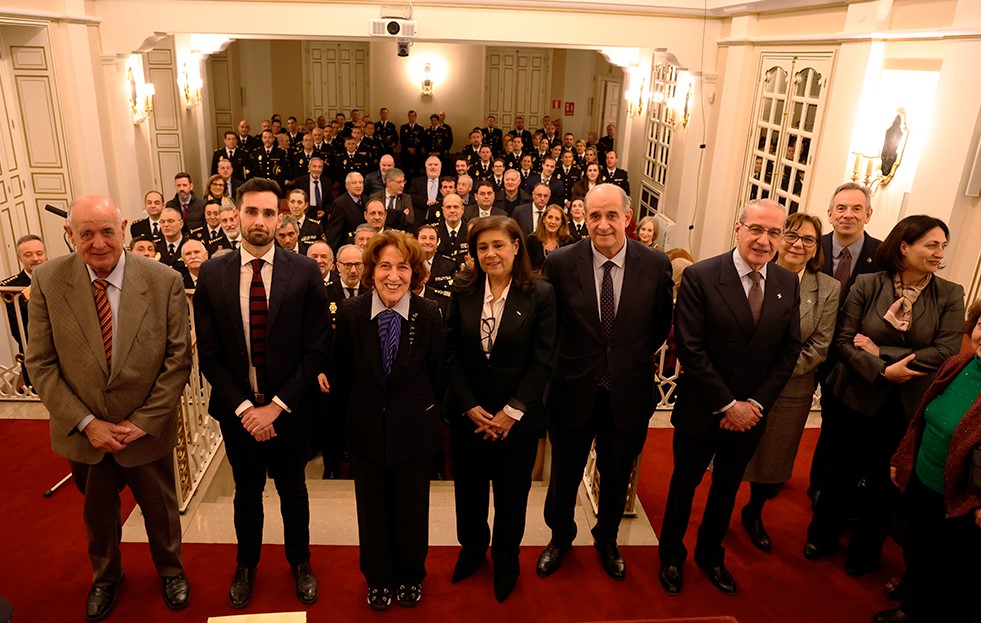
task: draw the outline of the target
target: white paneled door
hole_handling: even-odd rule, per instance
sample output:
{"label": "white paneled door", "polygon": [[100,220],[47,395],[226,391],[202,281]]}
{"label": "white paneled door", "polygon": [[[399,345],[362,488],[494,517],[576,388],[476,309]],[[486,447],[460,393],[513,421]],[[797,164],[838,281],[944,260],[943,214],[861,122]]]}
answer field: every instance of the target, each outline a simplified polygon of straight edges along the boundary
{"label": "white paneled door", "polygon": [[323,115],[329,119],[339,112],[349,114],[352,109],[366,110],[368,103],[369,86],[368,81],[370,62],[369,45],[364,43],[307,41],[303,45],[303,54],[304,104],[306,116],[316,117]]}
{"label": "white paneled door", "polygon": [[530,49],[489,47],[486,51],[486,89],[487,115],[495,114],[499,128],[513,128],[516,116],[524,116],[526,128],[542,128],[542,117],[549,112],[549,87],[551,83],[551,67],[552,53],[551,49]]}

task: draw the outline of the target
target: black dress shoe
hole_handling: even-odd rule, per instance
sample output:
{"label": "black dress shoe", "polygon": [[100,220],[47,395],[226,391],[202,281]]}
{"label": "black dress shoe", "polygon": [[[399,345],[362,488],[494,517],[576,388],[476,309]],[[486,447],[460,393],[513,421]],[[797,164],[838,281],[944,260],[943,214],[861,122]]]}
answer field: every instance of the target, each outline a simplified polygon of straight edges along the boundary
{"label": "black dress shoe", "polygon": [[747,531],[754,546],[764,552],[770,552],[772,545],[770,538],[763,525],[761,517],[751,517],[744,511],[741,518],[741,523]]}
{"label": "black dress shoe", "polygon": [[594,545],[598,552],[605,572],[612,578],[619,581],[625,579],[625,563],[619,550],[616,543],[607,543],[595,542]]}
{"label": "black dress shoe", "polygon": [[557,571],[565,554],[571,549],[571,546],[557,546],[554,541],[550,541],[549,543],[539,556],[536,568],[536,573],[541,577],[546,577]]}
{"label": "black dress shoe", "polygon": [[461,548],[459,555],[452,573],[451,582],[456,583],[472,576],[478,569],[485,559],[483,555],[479,555]]}
{"label": "black dress shoe", "polygon": [[123,579],[124,575],[121,573],[119,578],[113,582],[101,582],[93,584],[88,595],[86,607],[86,619],[89,621],[100,621],[104,619],[108,616],[115,604],[119,587]]}
{"label": "black dress shoe", "polygon": [[313,604],[317,599],[319,592],[318,582],[309,563],[309,562],[296,565],[292,571],[296,581],[296,596],[304,604]]}
{"label": "black dress shoe", "polygon": [[911,620],[903,611],[900,607],[895,609],[882,611],[876,614],[873,619],[874,623],[905,623]]}
{"label": "black dress shoe", "polygon": [[682,574],[680,566],[667,564],[667,565],[662,564],[660,569],[659,578],[661,584],[664,589],[669,595],[676,596],[680,594],[682,585]]}
{"label": "black dress shoe", "polygon": [[803,555],[807,560],[814,561],[828,554],[829,550],[818,545],[812,542],[806,542],[803,551]]}
{"label": "black dress shoe", "polygon": [[181,573],[176,576],[162,578],[163,582],[163,597],[166,604],[170,609],[175,611],[185,609],[189,602],[189,595],[190,591],[188,581],[184,573]]}
{"label": "black dress shoe", "polygon": [[403,607],[414,607],[420,602],[422,597],[421,584],[400,584],[396,590],[396,600],[399,605]]}
{"label": "black dress shoe", "polygon": [[717,565],[706,565],[701,567],[709,574],[709,579],[714,586],[723,593],[727,595],[734,595],[736,592],[736,586],[734,580],[722,563]]}
{"label": "black dress shoe", "polygon": [[369,606],[375,610],[387,610],[391,604],[391,591],[387,588],[369,587],[367,595],[367,601]]}
{"label": "black dress shoe", "polygon": [[256,572],[256,567],[237,567],[229,591],[229,598],[231,606],[237,609],[244,608],[251,601],[253,593],[253,588]]}
{"label": "black dress shoe", "polygon": [[513,591],[518,580],[518,576],[512,573],[501,573],[495,572],[494,577],[494,592],[497,602],[502,604]]}

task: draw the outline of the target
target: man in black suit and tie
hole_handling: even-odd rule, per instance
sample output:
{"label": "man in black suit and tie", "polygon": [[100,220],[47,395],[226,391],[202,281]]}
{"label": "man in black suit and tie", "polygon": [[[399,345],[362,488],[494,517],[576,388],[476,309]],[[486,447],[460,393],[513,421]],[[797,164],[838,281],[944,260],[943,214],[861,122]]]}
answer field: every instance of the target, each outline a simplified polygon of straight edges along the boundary
{"label": "man in black suit and tie", "polygon": [[422,126],[416,123],[417,115],[416,111],[410,110],[407,114],[408,123],[401,125],[399,132],[399,142],[401,146],[401,166],[411,178],[417,177],[422,166],[424,153],[425,131]]}
{"label": "man in black suit and tie", "polygon": [[408,193],[412,198],[412,204],[415,212],[414,221],[417,225],[427,222],[434,222],[438,217],[436,213],[441,202],[440,185],[440,178],[442,167],[440,159],[435,156],[430,156],[425,161],[425,175],[414,179],[410,183]]}
{"label": "man in black suit and tie", "polygon": [[576,535],[575,511],[577,494],[592,442],[596,440],[597,464],[602,480],[597,521],[592,533],[605,572],[617,581],[625,578],[625,565],[616,543],[634,461],[642,451],[655,402],[653,356],[667,336],[671,324],[672,288],[671,265],[666,255],[625,237],[625,228],[631,217],[630,200],[622,190],[612,185],[598,185],[585,197],[590,238],[549,253],[542,271],[555,289],[559,331],[555,368],[545,400],[552,451],[551,473],[544,511],[545,521],[553,533],[550,542],[538,558],[537,573],[544,577],[556,572]]}
{"label": "man in black suit and tie", "polygon": [[296,178],[293,188],[304,190],[309,198],[308,215],[315,219],[323,221],[327,213],[327,208],[333,200],[332,180],[323,175],[325,164],[323,158],[319,156],[313,156],[308,163],[308,174]]}
{"label": "man in black suit and tie", "polygon": [[724,564],[725,550],[722,545],[745,468],[755,452],[766,423],[768,412],[793,372],[801,349],[798,276],[772,263],[787,218],[783,207],[770,200],[750,201],[741,211],[735,225],[736,249],[690,266],[684,274],[677,300],[674,331],[683,372],[672,417],[674,466],[660,537],[660,583],[670,595],[681,592],[682,566],[688,553],[683,541],[689,522],[694,494],[714,456],[713,476],[695,550],[695,563],[707,571],[713,585],[725,594],[735,594],[736,584]]}
{"label": "man in black suit and tie", "polygon": [[183,221],[184,233],[188,232],[192,228],[201,227],[204,223],[204,201],[194,195],[194,185],[190,173],[180,172],[175,175],[175,184],[176,194],[171,200],[167,202],[166,207],[174,208],[179,212]]}
{"label": "man in black suit and tie", "polygon": [[163,238],[159,223],[160,215],[165,205],[164,197],[159,191],[151,190],[146,193],[144,199],[144,207],[147,217],[141,218],[134,221],[130,227],[130,237],[135,238],[139,236],[145,237],[155,243]]}
{"label": "man in black suit and tie", "polygon": [[551,193],[550,189],[547,185],[539,183],[532,190],[532,203],[517,206],[511,216],[517,221],[525,236],[531,235],[537,227],[538,223],[549,203]]}
{"label": "man in black suit and tie", "polygon": [[[845,300],[858,275],[878,272],[882,269],[875,260],[876,252],[881,242],[864,231],[872,215],[871,192],[867,187],[850,181],[836,188],[828,209],[828,218],[833,230],[822,238],[825,263],[822,271],[836,278],[842,286],[839,302],[839,311],[844,308]],[[823,487],[829,458],[829,450],[835,431],[836,401],[833,390],[825,385],[824,380],[838,361],[833,348],[826,360],[818,369],[818,377],[821,381],[821,404],[822,416],[821,433],[815,448],[811,465],[809,494],[815,501]]]}
{"label": "man in black suit and tie", "polygon": [[605,156],[606,168],[601,170],[599,181],[602,183],[610,183],[621,187],[629,196],[630,188],[627,171],[617,168],[618,160],[617,155],[615,151],[609,150]]}
{"label": "man in black suit and tie", "polygon": [[345,177],[345,187],[346,191],[336,198],[330,205],[326,231],[327,241],[337,254],[341,246],[349,242],[349,238],[357,226],[365,222],[364,217],[363,193],[364,181],[360,173],[352,172]]}
{"label": "man in black suit and tie", "polygon": [[[197,228],[189,232],[188,238],[201,241],[205,246],[208,251],[209,257],[213,252],[210,247],[211,244],[220,242],[224,236],[220,223],[220,216],[221,202],[216,199],[210,199],[205,206],[205,224],[202,228]],[[227,238],[225,240],[225,242],[227,247]]]}
{"label": "man in black suit and tie", "polygon": [[[238,188],[243,182],[243,178],[234,177],[234,168],[232,162],[223,159],[218,161],[217,173],[225,183],[226,193],[228,196],[233,198]],[[248,162],[248,157],[246,154],[244,162]]]}
{"label": "man in black suit and tie", "polygon": [[240,179],[244,177],[244,169],[248,158],[247,153],[244,149],[239,149],[237,136],[235,132],[228,130],[224,135],[224,145],[213,153],[211,168],[211,175],[218,175],[218,163],[222,160],[227,160],[233,164],[233,175]]}
{"label": "man in black suit and tie", "polygon": [[181,259],[182,244],[188,239],[182,231],[183,223],[179,209],[167,206],[163,210],[159,221],[163,237],[155,244],[160,262],[179,271],[183,271],[183,263]]}
{"label": "man in black suit and tie", "polygon": [[336,293],[327,293],[332,301],[338,301],[360,295],[364,291],[361,281],[363,269],[363,249],[353,244],[348,244],[341,247],[336,256],[336,263],[340,279],[336,283]]}
{"label": "man in black suit and tie", "polygon": [[507,216],[503,209],[496,206],[496,196],[492,181],[488,180],[478,182],[474,196],[475,202],[465,207],[463,214],[463,221],[468,222],[472,219],[494,215]]}
{"label": "man in black suit and tie", "polygon": [[532,140],[532,133],[524,127],[525,123],[524,117],[518,115],[515,119],[515,126],[511,133],[514,137],[521,138],[524,145],[529,145]]}
{"label": "man in black suit and tie", "polygon": [[503,134],[500,128],[496,127],[496,116],[490,114],[487,118],[487,126],[481,129],[483,137],[482,144],[490,146],[493,156],[499,156],[504,152],[503,143]]}
{"label": "man in black suit and tie", "polygon": [[379,159],[379,165],[377,169],[369,173],[364,179],[364,193],[369,196],[385,188],[384,176],[387,171],[395,167],[395,162],[393,156],[386,154]]}
{"label": "man in black suit and tie", "polygon": [[525,190],[531,193],[537,184],[543,184],[549,187],[549,203],[558,205],[564,208],[564,185],[560,178],[555,175],[556,161],[550,156],[546,156],[541,163],[542,169],[540,173],[532,173],[526,183]]}
{"label": "man in black suit and tie", "polygon": [[494,206],[502,211],[509,216],[512,215],[516,207],[527,203],[531,203],[532,199],[530,194],[521,187],[522,176],[517,170],[509,169],[503,173],[503,189],[496,193]]}
{"label": "man in black suit and tie", "polygon": [[267,473],[273,478],[281,501],[286,557],[295,579],[295,592],[301,603],[312,604],[318,596],[318,583],[309,562],[309,506],[304,472],[308,451],[311,409],[318,404],[317,374],[325,368],[328,334],[328,313],[322,277],[315,261],[274,246],[274,236],[280,222],[278,183],[264,178],[254,178],[243,185],[237,198],[243,237],[241,250],[202,264],[193,303],[198,336],[200,367],[213,388],[208,411],[220,424],[235,483],[234,515],[238,544],[236,570],[228,595],[233,608],[244,608],[251,599],[262,540],[263,510],[262,494]]}
{"label": "man in black suit and tie", "polygon": [[404,192],[405,184],[405,175],[403,171],[397,168],[391,168],[384,175],[385,188],[370,195],[368,199],[381,201],[386,211],[385,227],[399,229],[411,228],[414,221],[413,199]]}
{"label": "man in black suit and tie", "polygon": [[251,130],[250,125],[247,120],[241,119],[238,125],[237,144],[238,148],[244,150],[247,155],[261,146],[261,141],[250,133]]}
{"label": "man in black suit and tie", "polygon": [[459,265],[467,252],[467,224],[462,218],[464,212],[460,195],[450,193],[443,198],[443,220],[437,225],[436,229],[439,239],[437,253]]}
{"label": "man in black suit and tie", "polygon": [[379,120],[375,122],[376,135],[381,142],[383,153],[389,155],[394,154],[394,148],[399,144],[399,132],[394,123],[388,120],[389,112],[387,107],[382,107],[379,112]]}

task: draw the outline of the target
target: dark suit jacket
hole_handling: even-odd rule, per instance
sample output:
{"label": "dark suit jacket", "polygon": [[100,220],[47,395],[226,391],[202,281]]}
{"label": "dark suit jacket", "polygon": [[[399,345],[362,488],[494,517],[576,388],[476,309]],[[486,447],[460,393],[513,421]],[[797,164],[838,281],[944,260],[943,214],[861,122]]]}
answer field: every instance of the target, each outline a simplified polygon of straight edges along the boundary
{"label": "dark suit jacket", "polygon": [[314,219],[309,217],[305,217],[298,236],[298,251],[301,255],[305,255],[308,248],[317,241],[326,241],[326,236],[319,219]]}
{"label": "dark suit jacket", "polygon": [[[882,268],[876,263],[875,255],[881,241],[871,236],[866,233],[863,245],[859,256],[853,259],[853,269],[851,277],[841,294],[838,305],[843,309],[848,294],[856,279],[859,275],[879,272]],[[830,276],[834,277],[833,251],[832,233],[822,236],[822,244],[824,255],[824,265],[821,271]]]}
{"label": "dark suit jacket", "polygon": [[628,179],[628,175],[625,170],[618,168],[615,169],[612,175],[610,175],[608,170],[605,166],[600,168],[600,174],[598,180],[601,183],[608,183],[616,185],[620,187],[629,195],[630,193],[630,187]]}
{"label": "dark suit jacket", "polygon": [[[913,305],[911,324],[907,332],[900,332],[882,318],[896,298],[891,275],[883,270],[874,274],[858,276],[840,315],[833,346],[839,360],[826,381],[836,396],[845,406],[871,417],[877,414],[887,395],[896,385],[879,375],[884,368],[915,352],[916,357],[909,366],[927,374],[898,385],[907,417],[911,418],[940,366],[945,360],[959,352],[964,320],[964,292],[961,285],[934,276]],[[854,347],[853,339],[857,332],[866,335],[880,348],[880,357]]]}
{"label": "dark suit jacket", "polygon": [[385,191],[385,185],[380,170],[376,170],[369,173],[364,177],[364,186],[363,193],[368,196],[380,191]]}
{"label": "dark suit jacket", "polygon": [[[758,326],[754,321],[745,291],[737,273],[731,251],[690,266],[684,273],[676,305],[674,333],[683,372],[671,421],[677,430],[691,437],[708,438],[719,436],[753,439],[763,435],[769,410],[794,372],[801,349],[798,276],[772,263],[767,267],[762,313]],[[763,419],[746,432],[728,432],[718,427],[724,413],[713,413],[733,401],[753,399],[763,406]]]}
{"label": "dark suit jacket", "polygon": [[[548,204],[556,204],[562,206],[564,203],[564,183],[554,173],[549,181],[550,196]],[[532,173],[529,177],[523,189],[531,195],[536,185],[541,183],[541,173]]]}
{"label": "dark suit jacket", "polygon": [[[328,312],[323,283],[317,264],[311,259],[276,248],[269,297],[266,346],[267,356],[266,380],[268,399],[277,396],[290,408],[290,412],[284,411],[273,424],[276,429],[298,425],[319,394],[316,376],[323,369],[327,355]],[[212,386],[208,413],[218,421],[237,421],[234,411],[243,401],[252,400],[249,373],[247,340],[242,321],[239,294],[241,250],[202,263],[193,303],[198,340],[197,345],[201,370]]]}
{"label": "dark suit jacket", "polygon": [[549,419],[564,420],[566,427],[581,427],[591,413],[604,360],[608,363],[612,412],[617,428],[623,432],[645,430],[658,400],[654,383],[653,355],[667,337],[671,323],[673,283],[670,262],[663,252],[646,247],[628,238],[622,288],[611,342],[607,344],[602,334],[594,275],[591,240],[584,240],[549,253],[542,271],[555,289],[558,312],[559,336],[555,369],[548,391],[546,403]]}
{"label": "dark suit jacket", "polygon": [[430,456],[442,445],[442,421],[438,404],[441,394],[440,376],[443,362],[444,326],[438,303],[410,294],[409,322],[403,321],[398,352],[389,375],[385,376],[382,365],[377,320],[370,318],[372,294],[346,299],[339,307],[334,361],[349,363],[338,367],[334,374],[340,405],[347,417],[346,441],[351,455],[385,465],[395,465],[408,459]]}
{"label": "dark suit jacket", "polygon": [[[384,189],[369,196],[369,200],[378,200],[382,202],[386,209],[386,216],[385,227],[395,229],[409,231],[414,221],[413,199],[408,194],[404,193],[396,198],[395,206],[396,210],[389,210]],[[408,215],[404,212],[408,209]]]}
{"label": "dark suit jacket", "polygon": [[532,234],[534,230],[534,221],[533,216],[534,204],[530,203],[526,203],[516,207],[510,216],[518,223],[522,231],[526,237]]}
{"label": "dark suit jacket", "polygon": [[328,243],[336,254],[340,247],[347,243],[350,235],[354,232],[357,226],[365,222],[363,207],[359,207],[348,192],[344,192],[331,203],[328,211],[326,233]]}
{"label": "dark suit jacket", "polygon": [[405,192],[411,196],[415,214],[414,217],[414,222],[416,226],[420,225],[426,222],[431,222],[435,220],[435,211],[439,209],[442,197],[437,192],[437,203],[432,206],[428,206],[428,178],[424,175],[413,178]]}
{"label": "dark suit jacket", "polygon": [[[8,320],[12,336],[20,349],[20,353],[24,353],[24,345],[16,315],[13,299],[8,302],[5,301]],[[0,286],[9,287],[20,287],[25,288],[31,286],[31,279],[27,274],[26,270],[22,269],[19,273],[7,278],[0,282]],[[19,300],[19,307],[24,328],[26,333],[29,327],[28,318],[28,301],[21,297]]]}
{"label": "dark suit jacket", "polygon": [[230,160],[233,166],[233,178],[237,178],[241,179],[244,175],[244,170],[249,159],[249,155],[247,151],[243,149],[236,149],[230,159],[224,147],[214,150],[211,165],[211,175],[216,175],[218,171],[218,163],[222,160]]}
{"label": "dark suit jacket", "polygon": [[[315,208],[323,210],[326,217],[327,209],[333,199],[333,181],[327,176],[322,174],[320,178],[321,196],[323,204],[320,206],[315,206],[315,199],[313,195],[310,195],[310,177],[308,173],[295,179],[293,189],[301,189],[307,192],[309,196],[308,198],[310,206],[307,212],[314,212]],[[312,217],[318,218],[315,212]]]}
{"label": "dark suit jacket", "polygon": [[546,422],[543,395],[553,368],[557,334],[555,294],[551,285],[543,281],[536,281],[532,290],[526,294],[512,284],[498,322],[498,332],[489,359],[481,348],[481,315],[485,285],[481,283],[469,294],[453,293],[447,318],[446,361],[448,388],[444,404],[444,413],[451,424],[465,426],[472,430],[476,427],[464,413],[468,409],[479,405],[493,415],[507,405],[523,411],[524,415],[509,434],[538,435],[545,429]]}
{"label": "dark suit jacket", "polygon": [[437,303],[439,307],[441,317],[445,321],[448,311],[450,298],[448,294],[440,290],[430,287],[427,282],[423,290],[422,297]]}
{"label": "dark suit jacket", "polygon": [[[465,224],[471,220],[479,217],[479,206],[475,203],[467,206],[464,210],[462,220]],[[495,203],[491,210],[491,216],[507,216],[507,213]]]}
{"label": "dark suit jacket", "polygon": [[494,207],[499,209],[509,216],[513,213],[514,209],[518,206],[532,201],[531,196],[523,189],[519,187],[517,195],[514,202],[508,201],[504,190],[498,191],[495,196],[495,202]]}
{"label": "dark suit jacket", "polygon": [[156,242],[158,240],[162,239],[162,235],[154,238],[150,222],[149,217],[143,217],[132,222],[130,226],[130,238],[131,240],[141,235],[152,241]]}
{"label": "dark suit jacket", "polygon": [[[192,193],[184,220],[183,229],[185,233],[192,229],[205,225],[204,210],[205,203],[203,199],[199,198]],[[165,207],[173,208],[183,214],[183,209],[178,195],[176,195],[167,203]]]}

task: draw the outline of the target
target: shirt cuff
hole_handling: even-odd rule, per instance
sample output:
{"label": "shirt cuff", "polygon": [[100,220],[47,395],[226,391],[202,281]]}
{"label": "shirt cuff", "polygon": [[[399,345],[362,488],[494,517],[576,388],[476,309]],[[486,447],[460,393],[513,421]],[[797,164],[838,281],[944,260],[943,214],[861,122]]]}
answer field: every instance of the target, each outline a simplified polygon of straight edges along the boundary
{"label": "shirt cuff", "polygon": [[763,409],[763,407],[759,402],[752,398],[748,398],[747,401],[756,406],[758,410],[762,413]]}
{"label": "shirt cuff", "polygon": [[524,414],[523,411],[517,409],[509,405],[505,405],[502,410],[507,415],[516,421],[520,421]]}
{"label": "shirt cuff", "polygon": [[243,416],[244,412],[250,408],[254,407],[253,403],[247,399],[241,403],[235,410],[235,415],[240,418]]}
{"label": "shirt cuff", "polygon": [[95,419],[95,416],[91,414],[87,415],[77,424],[76,429],[79,432],[83,432],[85,428],[91,421]]}
{"label": "shirt cuff", "polygon": [[291,414],[291,409],[277,396],[272,397],[272,401],[282,408],[286,412]]}
{"label": "shirt cuff", "polygon": [[720,409],[713,412],[714,415],[722,414],[732,407],[736,404],[736,400],[733,400],[725,406]]}

